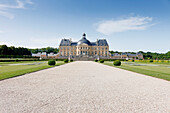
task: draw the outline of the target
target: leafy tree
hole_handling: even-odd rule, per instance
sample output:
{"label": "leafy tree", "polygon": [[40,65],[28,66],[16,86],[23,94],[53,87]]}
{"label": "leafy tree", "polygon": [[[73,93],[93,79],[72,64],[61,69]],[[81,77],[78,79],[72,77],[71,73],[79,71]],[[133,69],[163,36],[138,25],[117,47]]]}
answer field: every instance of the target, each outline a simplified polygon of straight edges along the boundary
{"label": "leafy tree", "polygon": [[4,55],[8,55],[8,47],[5,45],[1,45],[1,54]]}

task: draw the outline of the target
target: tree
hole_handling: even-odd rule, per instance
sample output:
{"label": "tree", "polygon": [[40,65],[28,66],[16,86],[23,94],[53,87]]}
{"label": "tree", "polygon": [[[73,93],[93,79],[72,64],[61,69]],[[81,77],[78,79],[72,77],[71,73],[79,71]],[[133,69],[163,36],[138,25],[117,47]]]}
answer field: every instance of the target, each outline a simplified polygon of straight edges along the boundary
{"label": "tree", "polygon": [[1,54],[4,55],[8,55],[9,54],[8,51],[8,47],[6,45],[2,45],[1,48]]}

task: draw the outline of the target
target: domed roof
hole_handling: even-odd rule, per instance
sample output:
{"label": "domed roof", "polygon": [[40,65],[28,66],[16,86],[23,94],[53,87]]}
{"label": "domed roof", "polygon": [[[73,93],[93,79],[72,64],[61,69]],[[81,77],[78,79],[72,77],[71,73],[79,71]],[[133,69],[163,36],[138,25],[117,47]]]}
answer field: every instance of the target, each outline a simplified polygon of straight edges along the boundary
{"label": "domed roof", "polygon": [[77,45],[83,44],[84,43],[88,45],[91,45],[90,41],[86,39],[86,35],[84,34],[83,33],[83,38],[82,39],[78,41]]}

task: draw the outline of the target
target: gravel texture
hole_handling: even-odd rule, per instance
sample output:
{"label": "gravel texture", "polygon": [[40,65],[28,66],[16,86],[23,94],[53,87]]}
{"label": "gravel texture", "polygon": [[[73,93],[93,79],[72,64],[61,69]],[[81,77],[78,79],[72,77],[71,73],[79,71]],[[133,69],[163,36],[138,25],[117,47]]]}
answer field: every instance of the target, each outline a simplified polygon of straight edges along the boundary
{"label": "gravel texture", "polygon": [[95,62],[87,61],[78,61],[76,62],[70,63],[60,66],[36,72],[13,78],[0,81],[0,113],[125,113],[129,112],[144,113],[148,112],[149,113],[170,113],[170,82],[163,80],[128,71],[101,64]]}

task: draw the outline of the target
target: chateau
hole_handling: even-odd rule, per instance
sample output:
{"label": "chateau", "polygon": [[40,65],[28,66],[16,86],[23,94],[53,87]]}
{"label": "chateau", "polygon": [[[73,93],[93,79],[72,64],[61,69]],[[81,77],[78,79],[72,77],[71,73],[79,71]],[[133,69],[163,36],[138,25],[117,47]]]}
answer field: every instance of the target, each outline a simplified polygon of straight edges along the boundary
{"label": "chateau", "polygon": [[127,53],[123,53],[119,54],[117,53],[111,54],[109,51],[109,46],[106,39],[97,39],[96,42],[91,42],[86,38],[86,34],[84,33],[82,37],[78,42],[74,42],[70,39],[62,39],[59,46],[59,53],[56,54],[52,53],[47,54],[46,52],[40,52],[36,54],[32,54],[32,56],[37,57],[39,57],[43,59],[67,59],[80,60],[84,60],[107,59],[139,59],[143,59],[143,54],[139,53],[139,52],[135,54]]}
{"label": "chateau", "polygon": [[60,44],[59,47],[59,54],[60,58],[65,58],[63,57],[69,58],[67,57],[74,59],[76,58],[77,60],[82,58],[86,59],[84,58],[89,58],[94,59],[100,57],[108,57],[109,55],[109,46],[106,40],[107,39],[97,39],[97,41],[95,42],[91,42],[86,38],[86,34],[84,33],[82,37],[82,39],[81,39],[77,42],[72,42],[72,40],[70,39],[62,39]]}

